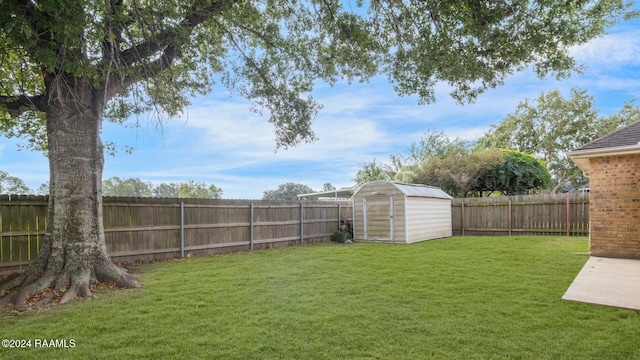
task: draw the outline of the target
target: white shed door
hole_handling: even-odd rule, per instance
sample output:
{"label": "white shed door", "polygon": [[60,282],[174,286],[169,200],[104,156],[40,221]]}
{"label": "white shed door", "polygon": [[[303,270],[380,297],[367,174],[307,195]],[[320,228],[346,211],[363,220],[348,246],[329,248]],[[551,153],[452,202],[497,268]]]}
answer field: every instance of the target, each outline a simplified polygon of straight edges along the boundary
{"label": "white shed door", "polygon": [[364,240],[375,240],[390,241],[392,240],[393,216],[393,196],[377,196],[373,197],[364,197]]}

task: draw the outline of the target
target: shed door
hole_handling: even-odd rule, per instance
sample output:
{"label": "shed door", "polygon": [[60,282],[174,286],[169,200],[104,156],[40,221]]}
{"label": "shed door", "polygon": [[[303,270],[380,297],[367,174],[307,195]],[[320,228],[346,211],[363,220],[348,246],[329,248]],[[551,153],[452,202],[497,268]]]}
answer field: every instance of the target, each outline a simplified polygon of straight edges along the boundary
{"label": "shed door", "polygon": [[364,240],[383,240],[390,241],[392,240],[393,214],[393,196],[377,196],[373,197],[364,197]]}

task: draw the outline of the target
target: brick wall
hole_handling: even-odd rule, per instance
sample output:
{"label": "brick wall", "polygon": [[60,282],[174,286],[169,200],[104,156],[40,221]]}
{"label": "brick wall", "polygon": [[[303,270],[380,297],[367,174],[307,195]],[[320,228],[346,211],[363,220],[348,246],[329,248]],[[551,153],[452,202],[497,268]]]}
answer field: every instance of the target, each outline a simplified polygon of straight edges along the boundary
{"label": "brick wall", "polygon": [[590,247],[592,256],[623,258],[640,258],[640,154],[598,157],[590,159]]}

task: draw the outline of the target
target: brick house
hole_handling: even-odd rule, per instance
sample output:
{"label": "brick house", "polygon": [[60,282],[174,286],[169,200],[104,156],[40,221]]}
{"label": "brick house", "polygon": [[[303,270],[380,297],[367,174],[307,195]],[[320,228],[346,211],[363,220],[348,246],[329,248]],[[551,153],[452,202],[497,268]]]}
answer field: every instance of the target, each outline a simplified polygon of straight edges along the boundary
{"label": "brick house", "polygon": [[640,259],[640,120],[625,127],[621,128],[571,151],[568,155],[590,178],[590,248],[591,256],[615,258]]}
{"label": "brick house", "polygon": [[640,311],[640,120],[630,125],[619,129],[569,152],[568,156],[590,177],[590,257],[563,296],[563,300],[574,301]]}

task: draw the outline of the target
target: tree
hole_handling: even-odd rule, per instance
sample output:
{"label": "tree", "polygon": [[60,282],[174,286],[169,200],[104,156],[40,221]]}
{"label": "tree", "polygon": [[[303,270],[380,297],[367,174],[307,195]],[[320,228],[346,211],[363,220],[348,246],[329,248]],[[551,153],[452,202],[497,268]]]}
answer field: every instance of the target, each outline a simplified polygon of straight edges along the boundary
{"label": "tree", "polygon": [[198,182],[191,180],[190,181],[181,183],[177,185],[178,195],[179,198],[197,198],[216,199],[220,199],[222,196],[222,189],[217,187],[212,184],[207,186],[204,182]]}
{"label": "tree", "polygon": [[138,178],[121,179],[118,177],[113,177],[102,182],[103,194],[105,196],[139,197],[152,197],[152,186],[149,182],[144,182]]}
{"label": "tree", "polygon": [[16,309],[25,308],[27,296],[50,287],[58,291],[65,290],[60,302],[91,295],[90,284],[96,280],[114,283],[121,287],[139,287],[139,280],[111,262],[106,250],[102,220],[102,177],[104,147],[100,139],[101,119],[122,123],[143,113],[154,115],[160,120],[179,115],[192,95],[207,92],[215,81],[253,101],[255,110],[268,112],[279,148],[316,139],[310,125],[319,107],[310,95],[315,81],[364,80],[382,72],[390,78],[399,94],[418,94],[422,102],[434,101],[433,88],[438,81],[448,82],[454,89],[452,95],[460,101],[471,100],[480,92],[502,84],[506,77],[532,63],[540,76],[553,72],[562,78],[577,68],[567,49],[599,35],[618,20],[631,4],[618,1],[573,2],[533,1],[511,2],[394,1],[363,3],[344,5],[338,0],[317,1],[271,0],[264,1],[200,0],[142,2],[135,0],[64,1],[4,0],[0,14],[0,130],[7,135],[27,138],[33,148],[46,149],[50,165],[49,228],[40,253],[25,273],[3,284],[1,289],[15,288],[9,299]]}
{"label": "tree", "polygon": [[297,183],[288,182],[284,184],[278,185],[277,189],[264,191],[263,196],[263,200],[298,200],[297,195],[301,194],[312,193],[315,191],[306,185]]}
{"label": "tree", "polygon": [[22,179],[10,175],[4,171],[0,171],[0,194],[13,194],[17,195],[26,194],[30,191]]}
{"label": "tree", "polygon": [[137,178],[122,179],[114,177],[103,181],[103,194],[107,196],[147,197],[153,196],[158,197],[189,198],[200,198],[217,199],[221,198],[222,190],[214,185],[208,185],[203,182],[198,182],[191,180],[187,182],[166,184],[162,183],[156,186],[149,182],[145,182]]}
{"label": "tree", "polygon": [[411,145],[407,153],[404,154],[390,155],[390,159],[393,166],[397,170],[407,166],[415,166],[434,157],[443,157],[451,150],[455,147],[460,146],[465,142],[458,138],[452,139],[442,131],[430,130],[421,136],[419,141],[414,141]]}
{"label": "tree", "polygon": [[49,186],[48,182],[41,184],[36,190],[36,194],[41,195],[48,195],[49,193]]}
{"label": "tree", "polygon": [[574,180],[582,174],[578,167],[571,160],[566,157],[566,153],[619,127],[640,119],[640,110],[633,107],[633,103],[626,103],[619,115],[615,115],[604,118],[598,118],[597,111],[593,107],[593,97],[587,94],[586,90],[571,88],[570,99],[565,99],[558,89],[539,96],[534,102],[526,99],[517,106],[515,112],[509,115],[498,124],[492,125],[490,129],[478,142],[487,147],[495,147],[515,149],[523,152],[537,155],[543,158],[555,182],[552,192],[557,192],[566,182]]}
{"label": "tree", "polygon": [[392,180],[392,174],[383,164],[377,163],[375,158],[370,162],[363,162],[360,168],[357,172],[354,181],[358,184],[362,184],[373,181],[380,180]]}
{"label": "tree", "polygon": [[178,190],[179,184],[177,183],[162,183],[152,188],[153,195],[154,197],[175,198],[179,198],[179,188]]}
{"label": "tree", "polygon": [[323,190],[321,191],[332,191],[337,189],[330,183],[325,183],[323,186]]}
{"label": "tree", "polygon": [[423,184],[439,187],[449,194],[455,197],[466,197],[470,191],[477,178],[478,174],[499,164],[504,159],[504,154],[496,149],[472,151],[470,147],[463,146],[461,142],[458,146],[452,146],[446,153],[428,158],[420,164],[406,168],[400,174],[408,172],[411,176],[405,180],[407,182]]}
{"label": "tree", "polygon": [[506,195],[521,195],[530,193],[532,191],[545,189],[551,182],[551,177],[544,162],[535,158],[530,154],[512,150],[505,150],[501,150],[504,155],[499,163],[489,168],[485,168],[479,172],[469,188],[470,191],[487,192],[499,191]]}
{"label": "tree", "polygon": [[483,192],[499,191],[508,195],[523,194],[548,185],[550,181],[550,176],[543,162],[528,154],[510,150],[496,149],[473,149],[461,142],[455,146],[451,146],[445,153],[429,157],[418,165],[405,167],[395,178],[404,182],[424,184],[439,187],[454,197],[467,197],[471,191],[482,197]]}

